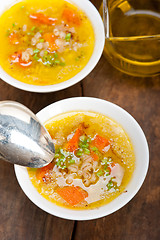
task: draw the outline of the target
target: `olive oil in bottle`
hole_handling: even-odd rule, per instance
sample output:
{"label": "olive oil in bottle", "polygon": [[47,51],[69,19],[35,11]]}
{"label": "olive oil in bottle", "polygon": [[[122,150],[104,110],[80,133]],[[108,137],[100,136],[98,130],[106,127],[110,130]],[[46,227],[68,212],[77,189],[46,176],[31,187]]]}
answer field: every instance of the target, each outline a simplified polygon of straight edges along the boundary
{"label": "olive oil in bottle", "polygon": [[[126,73],[131,75],[140,76],[151,76],[160,74],[160,0],[108,0],[108,6],[109,16],[107,25],[109,29],[109,38],[106,38],[105,46],[104,50],[104,54],[113,66]],[[101,14],[102,12],[102,5],[101,7]]]}

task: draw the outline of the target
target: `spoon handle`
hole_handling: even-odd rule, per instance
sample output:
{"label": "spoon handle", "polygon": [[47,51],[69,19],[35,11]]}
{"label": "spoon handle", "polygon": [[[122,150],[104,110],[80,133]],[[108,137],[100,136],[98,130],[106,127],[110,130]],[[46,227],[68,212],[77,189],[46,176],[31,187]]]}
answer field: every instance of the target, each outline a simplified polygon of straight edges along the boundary
{"label": "spoon handle", "polygon": [[103,0],[103,18],[105,33],[105,38],[109,38],[109,15],[108,4],[108,0]]}

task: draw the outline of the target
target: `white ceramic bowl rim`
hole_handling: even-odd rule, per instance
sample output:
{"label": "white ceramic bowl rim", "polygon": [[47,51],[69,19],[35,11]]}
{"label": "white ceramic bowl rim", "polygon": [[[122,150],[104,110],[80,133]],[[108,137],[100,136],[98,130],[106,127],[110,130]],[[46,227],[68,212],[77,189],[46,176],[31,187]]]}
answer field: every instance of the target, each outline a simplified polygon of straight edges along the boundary
{"label": "white ceramic bowl rim", "polygon": [[96,219],[101,217],[106,216],[116,211],[121,208],[125,205],[133,198],[140,188],[146,176],[148,168],[149,162],[149,154],[148,145],[144,134],[141,128],[134,118],[127,112],[118,106],[110,102],[103,100],[95,98],[83,97],[77,97],[75,98],[71,98],[59,101],[48,106],[37,113],[38,118],[43,122],[59,114],[71,111],[91,111],[100,113],[107,116],[111,118],[120,124],[125,130],[129,136],[134,147],[136,159],[135,169],[131,180],[126,189],[128,191],[122,194],[111,202],[110,203],[95,209],[89,210],[72,210],[65,208],[60,207],[48,201],[39,194],[32,184],[29,178],[26,168],[15,165],[15,171],[17,179],[21,187],[24,192],[33,203],[45,211],[53,215],[63,218],[73,220],[85,220]]}
{"label": "white ceramic bowl rim", "polygon": [[[80,72],[70,79],[66,81],[57,84],[51,85],[40,86],[27,84],[19,81],[13,78],[9,75],[0,67],[0,76],[4,81],[13,86],[20,89],[33,92],[52,92],[64,89],[73,85],[85,78],[93,69],[95,67],[101,56],[103,51],[105,39],[103,23],[99,13],[92,3],[90,1],[86,0],[71,0],[68,2],[72,2],[75,4],[81,9],[83,10],[90,20],[94,29],[95,35],[95,44],[92,56],[87,64]],[[1,14],[5,11],[7,7],[12,5],[22,0],[15,1],[17,0],[7,0],[3,1],[0,1],[0,14]]]}

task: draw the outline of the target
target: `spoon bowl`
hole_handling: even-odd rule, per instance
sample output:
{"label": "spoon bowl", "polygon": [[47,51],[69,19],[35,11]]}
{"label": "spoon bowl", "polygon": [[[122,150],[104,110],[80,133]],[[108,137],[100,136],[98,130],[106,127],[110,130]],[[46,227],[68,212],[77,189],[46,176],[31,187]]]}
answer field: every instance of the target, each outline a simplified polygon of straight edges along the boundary
{"label": "spoon bowl", "polygon": [[54,145],[52,141],[51,137],[48,132],[45,128],[40,122],[36,115],[26,107],[19,103],[11,101],[1,101],[0,104],[0,160],[4,160],[9,162],[13,164],[17,164],[23,166],[35,168],[40,168],[45,166],[49,164],[53,160],[55,151]]}

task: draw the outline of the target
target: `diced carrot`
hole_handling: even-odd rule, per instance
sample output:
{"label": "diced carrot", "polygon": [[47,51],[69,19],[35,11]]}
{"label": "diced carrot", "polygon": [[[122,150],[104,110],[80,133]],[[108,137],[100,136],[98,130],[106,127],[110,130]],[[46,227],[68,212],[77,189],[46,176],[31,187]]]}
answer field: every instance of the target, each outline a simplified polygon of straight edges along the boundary
{"label": "diced carrot", "polygon": [[12,33],[8,36],[10,43],[14,45],[18,45],[19,43],[18,35],[17,34],[13,32],[14,33]]}
{"label": "diced carrot", "polygon": [[92,159],[95,161],[98,161],[99,160],[99,156],[93,151],[90,149]]}
{"label": "diced carrot", "polygon": [[57,189],[57,193],[67,202],[71,205],[73,206],[76,205],[84,200],[88,195],[88,193],[84,190],[81,188],[77,186],[76,187],[74,186],[67,186]]}
{"label": "diced carrot", "polygon": [[73,136],[67,143],[65,147],[68,151],[73,152],[77,150],[78,148],[79,137],[80,137],[83,131],[83,126],[81,123],[78,128],[75,132]]}
{"label": "diced carrot", "polygon": [[30,61],[26,61],[28,62],[22,60],[22,52],[20,51],[16,52],[14,54],[10,55],[10,57],[9,58],[12,63],[16,63],[20,65],[22,67],[29,67],[32,63],[32,61],[28,60]]}
{"label": "diced carrot", "polygon": [[103,137],[99,135],[96,135],[96,136],[92,142],[92,144],[98,148],[98,150],[103,151],[104,148],[110,144],[110,143],[108,139]]}
{"label": "diced carrot", "polygon": [[51,163],[46,166],[37,170],[37,172],[36,176],[39,180],[43,180],[43,178],[44,178],[46,173],[53,168],[53,163]]}
{"label": "diced carrot", "polygon": [[50,51],[54,51],[58,49],[59,48],[56,44],[55,42],[56,38],[53,33],[45,33],[43,36],[44,40],[49,43],[49,47]]}
{"label": "diced carrot", "polygon": [[80,16],[77,11],[70,8],[66,8],[63,10],[62,17],[68,24],[72,24],[79,25],[81,24],[81,20]]}
{"label": "diced carrot", "polygon": [[80,191],[84,198],[88,197],[88,192],[81,188],[82,187],[76,186],[76,188]]}
{"label": "diced carrot", "polygon": [[49,17],[42,13],[33,13],[35,14],[30,14],[30,16],[29,16],[31,20],[37,23],[49,25],[54,25],[56,23],[57,19],[55,18],[53,18]]}

